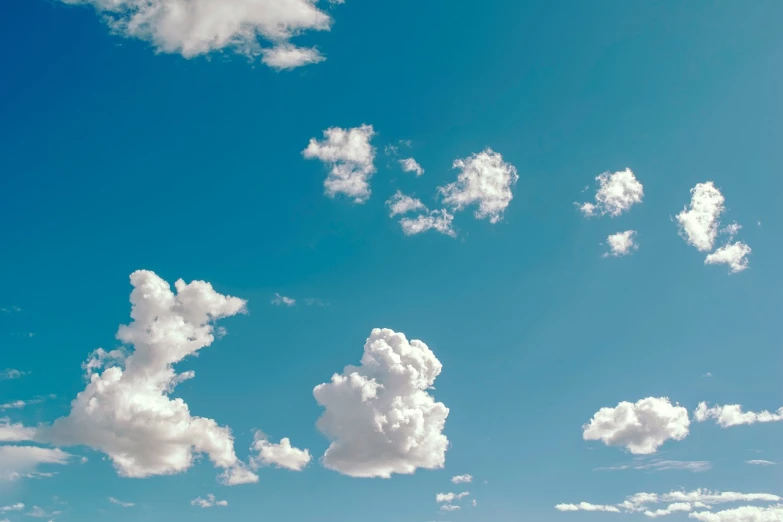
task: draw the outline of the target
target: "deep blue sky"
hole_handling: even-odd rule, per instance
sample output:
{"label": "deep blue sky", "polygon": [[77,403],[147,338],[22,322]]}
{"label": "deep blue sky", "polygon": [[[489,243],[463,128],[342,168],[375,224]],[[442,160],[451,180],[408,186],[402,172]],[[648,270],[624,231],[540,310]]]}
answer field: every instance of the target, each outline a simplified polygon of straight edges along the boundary
{"label": "deep blue sky", "polygon": [[[0,367],[30,371],[23,379],[0,382],[0,402],[56,393],[57,398],[8,416],[31,426],[69,413],[68,404],[84,386],[80,365],[95,347],[114,348],[116,327],[129,321],[128,274],[137,269],[151,269],[168,281],[201,279],[249,301],[250,314],[226,320],[227,336],[180,366],[198,374],[176,390],[193,412],[233,428],[239,457],[246,458],[254,427],[310,449],[316,459],[303,473],[261,469],[259,484],[229,488],[215,483],[213,466],[203,461],[181,475],[138,479],[119,478],[101,454],[83,447],[68,450],[91,461],[63,467],[54,478],[0,484],[0,506],[20,502],[55,509],[53,495],[68,501],[60,521],[136,520],[447,521],[602,520],[614,514],[560,513],[552,507],[561,502],[614,503],[635,492],[702,488],[782,494],[779,467],[749,467],[745,459],[783,460],[780,424],[721,429],[711,424],[693,424],[689,438],[663,446],[659,458],[713,462],[710,472],[593,471],[632,459],[620,449],[582,440],[581,427],[600,407],[664,395],[693,411],[699,401],[773,410],[782,405],[780,327],[783,136],[783,6],[780,2],[634,1],[347,1],[331,10],[336,23],[330,32],[304,35],[328,57],[323,63],[280,73],[231,53],[191,58],[157,52],[147,43],[111,34],[92,9],[47,0],[9,0],[0,4],[0,245],[0,306],[22,309],[0,315]],[[444,469],[385,479],[353,479],[325,469],[317,461],[329,444],[314,427],[321,412],[311,389],[361,358],[363,342],[373,327],[387,327],[426,342],[444,366],[432,395],[451,409],[444,431],[451,443]],[[489,146],[519,170],[512,201],[499,224],[475,220],[470,211],[455,214],[456,239],[433,233],[404,237],[383,204],[398,188],[433,205],[435,188],[456,178],[450,163]],[[323,196],[324,165],[301,158],[309,139],[331,126],[354,127],[372,123],[378,152],[371,199],[362,205]],[[742,239],[753,248],[748,271],[728,276],[726,266],[703,266],[704,255],[683,242],[672,219],[689,201],[691,186],[711,179],[727,199],[724,220],[743,223]],[[644,202],[618,218],[584,219],[573,204],[593,197],[595,175],[628,167],[644,185]],[[470,472],[478,507],[439,515],[434,493],[453,490],[449,477]],[[382,152],[383,145],[409,139],[425,174],[420,179],[401,172]],[[601,258],[607,234],[628,229],[638,230],[639,251],[624,258]],[[224,511],[193,509],[188,501],[211,492],[230,501]],[[274,307],[274,293],[329,302],[325,307]],[[138,504],[131,510],[105,503],[108,495]]]}

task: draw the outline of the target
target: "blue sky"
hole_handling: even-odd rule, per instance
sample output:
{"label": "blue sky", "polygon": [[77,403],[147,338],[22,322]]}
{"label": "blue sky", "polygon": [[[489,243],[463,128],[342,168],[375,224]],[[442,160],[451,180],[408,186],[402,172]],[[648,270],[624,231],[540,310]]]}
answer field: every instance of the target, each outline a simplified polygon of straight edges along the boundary
{"label": "blue sky", "polygon": [[[0,519],[76,521],[262,520],[387,522],[647,519],[645,511],[678,520],[765,522],[783,520],[781,480],[780,294],[783,103],[783,4],[772,1],[426,2],[153,0],[144,14],[135,0],[117,2],[126,11],[109,11],[105,1],[10,0],[0,6],[3,79],[0,85],[0,212],[3,252],[0,262],[0,506]],[[154,357],[132,356],[140,346],[116,338],[119,326],[131,324],[131,274],[139,270],[137,286],[209,281],[158,315],[166,339],[150,341],[142,319],[133,331]],[[91,371],[102,378],[122,374],[122,395],[96,391],[101,406],[91,412],[76,396],[90,390],[83,365],[98,348],[118,351]],[[152,415],[141,390],[153,373],[157,405],[187,404],[186,434],[171,447],[161,441],[177,427]],[[367,338],[412,355],[402,383],[381,365],[361,365]],[[408,405],[418,449],[405,446],[405,427],[367,430],[374,415],[387,414],[394,397]],[[362,402],[330,379],[351,364],[383,397]],[[198,449],[194,418],[210,419],[233,438],[233,448]],[[173,389],[169,363],[151,363],[190,338],[204,341],[173,362],[176,373],[196,372]],[[391,218],[388,200],[399,191],[426,206]],[[348,174],[351,194],[324,186],[333,170]],[[228,469],[256,476],[231,486],[216,478]],[[140,396],[137,406],[120,422],[113,406]],[[312,393],[322,382],[333,395],[328,409]],[[404,172],[398,161],[413,157],[424,173]],[[315,425],[324,413],[335,421],[331,435]],[[465,491],[469,496],[437,503],[436,494]],[[654,500],[622,502],[640,491],[659,495]],[[213,323],[196,319],[196,311],[226,317]],[[221,294],[246,300],[244,314],[238,301],[219,304]],[[607,198],[588,216],[581,204]],[[198,506],[211,495],[228,506]],[[174,445],[194,459],[171,458]],[[276,294],[297,302],[275,304]]]}

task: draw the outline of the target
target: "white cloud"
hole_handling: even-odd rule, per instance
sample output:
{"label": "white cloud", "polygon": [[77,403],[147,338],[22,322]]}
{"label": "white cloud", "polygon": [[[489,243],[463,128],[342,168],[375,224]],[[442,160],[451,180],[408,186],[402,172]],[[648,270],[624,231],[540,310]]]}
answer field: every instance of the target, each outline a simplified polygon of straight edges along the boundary
{"label": "white cloud", "polygon": [[732,509],[715,512],[704,511],[702,512],[691,513],[688,517],[705,522],[783,522],[783,505],[768,506],[770,507],[748,506],[744,506]]}
{"label": "white cloud", "polygon": [[710,419],[715,419],[718,425],[724,428],[742,425],[783,421],[783,407],[779,408],[775,413],[766,410],[759,412],[743,412],[741,405],[729,405],[708,407],[707,402],[700,402],[694,413],[694,420],[697,422],[703,422]]}
{"label": "white cloud", "polygon": [[583,426],[583,440],[601,440],[608,446],[622,446],[634,454],[652,454],[667,440],[681,440],[688,436],[690,421],[687,409],[678,405],[672,405],[668,398],[658,398],[650,397],[634,403],[622,402],[613,408],[603,407],[594,416],[589,423]]}
{"label": "white cloud", "polygon": [[451,482],[455,484],[466,483],[471,483],[473,479],[472,475],[468,474],[463,474],[465,475],[459,475],[452,477]]}
{"label": "white cloud", "polygon": [[442,432],[449,412],[445,405],[435,401],[429,392],[443,366],[424,342],[417,340],[408,341],[404,334],[387,329],[374,329],[365,344],[360,366],[346,366],[342,374],[333,374],[331,382],[318,385],[313,392],[317,402],[326,409],[316,426],[332,441],[323,458],[323,464],[328,468],[353,477],[379,477],[388,478],[393,474],[413,474],[417,468],[434,469],[444,467],[448,440]]}
{"label": "white cloud", "polygon": [[134,507],[135,505],[134,503],[130,502],[124,502],[119,500],[114,497],[108,497],[109,502],[114,503],[112,504],[118,505],[124,508]]}
{"label": "white cloud", "polygon": [[38,506],[32,506],[31,511],[30,511],[24,515],[38,518],[52,518],[57,516],[62,513],[59,511],[54,511],[50,513],[46,511]]}
{"label": "white cloud", "polygon": [[707,461],[678,461],[658,459],[648,460],[639,459],[627,464],[602,468],[597,468],[597,470],[615,471],[622,470],[642,470],[653,471],[682,470],[696,472],[702,472],[707,471],[712,468],[712,464]]}
{"label": "white cloud", "polygon": [[453,228],[453,215],[445,210],[435,210],[425,214],[420,215],[413,218],[404,217],[400,220],[400,224],[405,235],[416,235],[430,230],[434,230],[445,235],[456,237],[456,233]]}
{"label": "white cloud", "polygon": [[224,507],[228,506],[228,502],[224,500],[216,500],[216,496],[212,494],[208,494],[206,499],[199,497],[191,501],[191,505],[196,506],[203,508],[220,507]]}
{"label": "white cloud", "polygon": [[24,509],[25,508],[25,504],[21,503],[16,503],[16,504],[0,507],[0,512],[4,512],[20,511]]}
{"label": "white cloud", "polygon": [[[158,52],[181,54],[185,59],[218,51],[230,51],[253,58],[263,53],[263,62],[280,69],[283,63],[290,67],[324,60],[314,49],[302,49],[297,57],[288,40],[307,31],[329,30],[333,21],[327,13],[317,8],[314,0],[172,0],[61,0],[66,3],[92,5],[112,31],[125,37],[136,38],[151,43]],[[272,45],[271,49],[261,43],[265,41]],[[308,51],[318,57],[308,56]]]}
{"label": "white cloud", "polygon": [[371,191],[369,185],[369,181],[376,169],[374,165],[376,150],[370,142],[376,133],[371,125],[364,124],[359,127],[346,129],[335,127],[329,128],[323,132],[325,139],[320,141],[312,137],[307,147],[302,153],[306,159],[317,159],[329,165],[331,169],[324,183],[325,191],[328,196],[333,197],[339,194],[343,194],[351,198],[357,203],[363,203],[370,197]]}
{"label": "white cloud", "polygon": [[39,404],[43,402],[43,399],[39,399],[23,400],[19,400],[8,402],[9,403],[0,404],[0,410],[15,409],[21,409],[31,405]]}
{"label": "white cloud", "polygon": [[19,423],[11,423],[9,418],[5,417],[6,418],[0,418],[0,442],[9,442],[30,441],[34,440],[36,433],[35,428],[26,427]]}
{"label": "white cloud", "polygon": [[488,218],[491,223],[496,223],[502,219],[505,210],[513,198],[512,187],[519,178],[516,168],[503,160],[502,156],[489,148],[481,152],[474,154],[467,158],[454,160],[453,168],[460,170],[457,181],[437,189],[443,196],[444,204],[456,210],[461,210],[467,206],[475,204],[479,206],[475,213],[476,218],[481,219]]}
{"label": "white cloud", "polygon": [[604,257],[612,256],[615,257],[624,256],[629,254],[638,249],[638,245],[635,241],[635,239],[637,232],[633,230],[629,230],[612,234],[607,237],[607,243],[610,249],[610,252],[605,253]]}
{"label": "white cloud", "polygon": [[777,463],[771,461],[765,460],[761,460],[757,459],[755,460],[750,460],[746,461],[746,463],[751,465],[768,466],[777,465]]}
{"label": "white cloud", "polygon": [[584,502],[577,504],[559,504],[555,506],[555,509],[562,511],[589,511],[594,512],[598,511],[603,512],[614,512],[619,513],[620,511],[617,507],[608,505],[596,505]]}
{"label": "white cloud", "polygon": [[462,509],[460,507],[460,506],[448,504],[441,506],[440,509],[441,511],[450,512]]}
{"label": "white cloud", "polygon": [[192,466],[195,455],[206,454],[217,467],[227,470],[223,477],[224,481],[231,484],[256,481],[257,477],[243,468],[234,451],[233,438],[229,428],[220,426],[212,419],[192,416],[188,406],[181,398],[171,399],[169,394],[180,379],[174,368],[175,364],[214,342],[214,321],[245,312],[245,300],[218,294],[207,282],[197,281],[187,284],[180,279],[175,283],[176,295],[167,283],[151,271],[135,271],[130,278],[133,289],[130,297],[132,322],[119,328],[116,338],[134,348],[121,365],[107,367],[100,373],[91,373],[87,387],[74,399],[69,416],[58,419],[51,427],[38,432],[41,440],[63,445],[87,445],[108,455],[120,475],[134,478],[180,473]]}
{"label": "white cloud", "polygon": [[25,372],[15,369],[9,369],[11,368],[0,371],[0,380],[13,380],[18,379],[28,374],[30,372]]}
{"label": "white cloud", "polygon": [[424,170],[418,162],[413,158],[406,158],[399,160],[401,167],[404,172],[414,172],[417,177],[423,175]]}
{"label": "white cloud", "polygon": [[724,210],[725,198],[712,182],[709,181],[705,183],[700,183],[691,189],[691,201],[689,206],[681,211],[676,217],[682,237],[690,244],[699,250],[705,252],[712,250],[718,231],[720,223],[719,219]]}
{"label": "white cloud", "polygon": [[289,438],[282,438],[279,444],[270,443],[262,432],[256,432],[251,449],[258,453],[257,457],[251,457],[251,465],[255,467],[266,466],[270,465],[295,471],[300,471],[304,469],[311,460],[311,455],[307,449],[301,450],[292,446]]}
{"label": "white cloud", "polygon": [[615,217],[630,209],[634,204],[641,203],[643,198],[643,186],[636,178],[632,170],[628,168],[613,173],[607,172],[603,173],[595,178],[600,184],[595,196],[595,203],[583,203],[580,207],[583,214],[588,217],[596,215],[608,215]]}
{"label": "white cloud", "polygon": [[262,59],[263,63],[272,68],[279,70],[287,70],[311,64],[319,63],[325,61],[325,57],[315,48],[304,48],[295,46],[291,44],[282,44],[271,48],[267,48],[262,51]]}
{"label": "white cloud", "polygon": [[720,234],[728,235],[730,240],[734,238],[743,227],[739,224],[737,222],[733,222],[720,230]]}
{"label": "white cloud", "polygon": [[386,203],[390,210],[390,217],[416,211],[426,211],[427,209],[425,205],[420,200],[407,195],[402,194],[402,192],[398,190]]}
{"label": "white cloud", "polygon": [[673,503],[668,506],[664,509],[651,510],[647,510],[643,512],[644,515],[651,518],[657,518],[663,516],[667,516],[679,512],[688,512],[692,511],[693,507],[690,503]]}
{"label": "white cloud", "polygon": [[751,248],[745,243],[739,241],[732,244],[727,244],[719,248],[706,256],[704,264],[725,264],[729,265],[730,273],[738,273],[748,268],[749,264],[747,257],[751,252]]}
{"label": "white cloud", "polygon": [[466,491],[465,492],[457,493],[450,492],[448,493],[440,493],[436,494],[436,503],[451,503],[455,501],[455,500],[459,500],[470,495],[470,492]]}
{"label": "white cloud", "polygon": [[282,305],[290,307],[296,305],[296,299],[285,296],[283,296],[276,292],[274,299],[270,302],[278,307]]}

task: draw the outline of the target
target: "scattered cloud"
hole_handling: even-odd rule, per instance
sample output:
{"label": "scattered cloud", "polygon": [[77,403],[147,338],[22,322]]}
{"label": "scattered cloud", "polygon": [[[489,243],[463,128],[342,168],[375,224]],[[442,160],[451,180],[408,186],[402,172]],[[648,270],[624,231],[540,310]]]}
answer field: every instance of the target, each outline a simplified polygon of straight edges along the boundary
{"label": "scattered cloud", "polygon": [[233,438],[229,428],[220,426],[214,420],[191,415],[188,405],[180,398],[173,399],[168,396],[181,378],[174,369],[175,364],[214,342],[213,321],[245,312],[246,301],[218,294],[208,282],[196,281],[187,284],[179,279],[175,284],[175,294],[168,283],[152,272],[141,270],[130,275],[133,290],[130,297],[132,322],[119,328],[116,338],[134,348],[123,362],[89,375],[89,383],[73,402],[70,414],[57,420],[50,428],[39,429],[38,440],[62,445],[85,445],[106,453],[121,476],[138,478],[181,473],[193,465],[195,455],[206,454],[214,465],[225,470],[221,480],[228,484],[257,481],[257,477],[244,468],[234,452]]}
{"label": "scattered cloud", "polygon": [[516,168],[503,160],[502,156],[488,148],[479,153],[476,153],[467,158],[454,160],[453,168],[460,170],[457,181],[439,188],[444,204],[458,211],[470,205],[478,205],[475,215],[476,219],[488,219],[492,223],[498,223],[502,218],[504,212],[513,198],[512,187],[517,181],[519,177]]}
{"label": "scattered cloud", "polygon": [[369,143],[376,134],[372,125],[363,124],[359,127],[346,129],[335,127],[329,128],[323,132],[325,140],[320,141],[312,137],[307,147],[302,153],[306,159],[317,159],[331,166],[330,171],[324,183],[326,194],[330,197],[342,194],[353,199],[355,203],[364,203],[370,196],[371,192],[369,184],[369,180],[376,170],[374,164],[376,149]]}
{"label": "scattered cloud", "polygon": [[404,172],[411,172],[415,173],[417,177],[423,175],[424,170],[418,162],[414,158],[410,157],[408,158],[400,159],[399,162],[401,167]]}
{"label": "scattered cloud", "polygon": [[5,417],[0,419],[0,442],[11,442],[30,441],[34,440],[36,433],[36,428],[26,427],[20,423],[11,423],[9,418]]}
{"label": "scattered cloud", "polygon": [[725,264],[729,266],[731,274],[738,273],[743,271],[748,268],[749,264],[747,257],[751,252],[751,248],[745,243],[739,241],[734,243],[724,245],[706,256],[704,264]]}
{"label": "scattered cloud", "polygon": [[[223,0],[218,3],[208,0],[196,0],[185,2],[178,0],[60,0],[68,4],[84,4],[92,6],[113,32],[125,37],[139,39],[150,43],[157,52],[179,54],[186,58],[222,51],[228,51],[254,59],[261,55],[264,63],[276,68],[288,68],[322,61],[323,57],[314,49],[300,49],[290,44],[290,39],[305,32],[330,30],[332,19],[311,0]],[[343,1],[331,1],[333,5]]]}
{"label": "scattered cloud", "polygon": [[38,506],[32,506],[31,510],[24,515],[37,518],[52,518],[57,516],[62,513],[59,511],[48,512]]}
{"label": "scattered cloud", "polygon": [[275,444],[268,441],[267,436],[258,430],[255,435],[251,450],[257,451],[257,457],[251,457],[250,463],[253,467],[257,468],[261,466],[273,466],[294,471],[300,471],[304,469],[311,460],[311,455],[307,449],[301,450],[292,446],[289,438],[282,438],[279,444]]}
{"label": "scattered cloud", "polygon": [[595,178],[600,183],[595,196],[595,203],[586,202],[580,205],[580,209],[587,218],[597,215],[609,215],[614,218],[627,211],[635,204],[641,203],[644,195],[643,186],[636,178],[632,170],[627,167],[625,170],[612,173],[608,172],[603,173]]}
{"label": "scattered cloud", "polygon": [[285,306],[290,307],[296,305],[296,299],[285,296],[283,296],[276,292],[274,299],[272,299],[271,303],[277,306]]}
{"label": "scattered cloud", "polygon": [[757,423],[766,423],[783,421],[783,406],[773,413],[766,410],[759,412],[743,412],[741,405],[729,405],[708,407],[707,402],[700,402],[694,413],[694,420],[697,422],[703,422],[710,419],[714,419],[718,425],[724,428],[742,425],[749,425]]}
{"label": "scattered cloud", "polygon": [[206,498],[198,497],[190,502],[192,506],[197,506],[201,508],[222,507],[228,506],[228,502],[224,500],[216,500],[216,496],[212,494],[208,494]]}
{"label": "scattered cloud", "polygon": [[455,500],[459,500],[470,495],[470,492],[466,491],[457,494],[452,492],[448,493],[440,493],[436,494],[436,503],[451,503],[455,501]]}
{"label": "scattered cloud", "polygon": [[720,230],[720,234],[728,235],[730,240],[734,238],[742,228],[742,226],[736,222],[733,222]]}
{"label": "scattered cloud", "polygon": [[638,249],[638,245],[635,241],[635,239],[637,232],[633,230],[629,230],[612,234],[607,237],[607,244],[609,247],[610,251],[604,254],[603,257],[610,257],[608,256],[618,257],[627,255]]}
{"label": "scattered cloud", "polygon": [[304,301],[307,306],[317,306],[322,307],[327,306],[330,304],[318,298],[305,298]]}
{"label": "scattered cloud", "polygon": [[134,503],[130,502],[124,502],[119,500],[114,497],[108,497],[109,502],[124,508],[134,507],[135,505]]}
{"label": "scattered cloud", "polygon": [[0,308],[0,312],[7,313],[16,313],[21,312],[21,308],[17,306],[11,306],[9,307],[4,307]]}
{"label": "scattered cloud", "polygon": [[25,372],[15,369],[6,369],[1,371],[0,372],[0,381],[5,380],[13,380],[18,379],[24,376],[29,374],[29,372]]}
{"label": "scattered cloud", "polygon": [[21,503],[16,503],[16,504],[0,507],[0,512],[6,513],[8,512],[21,511],[25,508],[25,504]]}
{"label": "scattered cloud", "polygon": [[555,509],[562,511],[591,511],[614,512],[619,513],[620,511],[617,507],[606,505],[596,505],[584,502],[577,504],[559,504],[555,506]]}
{"label": "scattered cloud", "polygon": [[465,475],[459,475],[452,477],[451,482],[455,484],[467,483],[471,483],[473,479],[472,475],[468,474],[463,474]]}
{"label": "scattered cloud", "polygon": [[691,513],[688,517],[705,522],[778,522],[783,521],[783,505],[775,505],[770,507],[748,506],[744,506],[732,509],[715,512],[706,511]]}
{"label": "scattered cloud", "polygon": [[770,461],[766,460],[760,460],[756,459],[758,460],[749,460],[745,462],[748,464],[753,465],[766,466],[770,466],[777,465],[777,463],[775,462]]}
{"label": "scattered cloud", "polygon": [[632,453],[642,455],[655,453],[666,440],[681,440],[688,436],[690,421],[687,409],[678,405],[672,405],[667,397],[660,398],[648,397],[635,403],[621,402],[615,407],[605,407],[600,409],[589,422],[583,426],[583,440],[600,440],[608,446],[622,446]]}
{"label": "scattered cloud", "polygon": [[652,471],[685,470],[685,471],[700,472],[707,471],[712,468],[712,464],[708,461],[683,461],[656,459],[651,460],[637,459],[631,463],[595,469],[599,471],[641,470]]}
{"label": "scattered cloud", "polygon": [[416,235],[430,230],[434,230],[442,234],[452,237],[456,237],[456,233],[452,225],[454,216],[445,210],[434,210],[426,214],[422,214],[413,218],[404,217],[400,220],[400,224],[405,235]]}
{"label": "scattered cloud", "polygon": [[393,217],[397,215],[403,215],[410,212],[421,211],[426,211],[427,208],[420,200],[404,194],[398,190],[386,203],[390,211],[390,217]]}
{"label": "scattered cloud", "polygon": [[440,511],[450,512],[462,509],[460,507],[460,506],[448,504],[446,504],[440,507]]}
{"label": "scattered cloud", "polygon": [[712,250],[718,231],[720,223],[719,219],[724,210],[725,198],[712,182],[699,183],[691,189],[691,201],[689,207],[684,208],[676,217],[679,227],[681,236],[691,245],[704,253]]}
{"label": "scattered cloud", "polygon": [[313,392],[315,400],[326,409],[317,424],[320,431],[332,441],[322,460],[325,467],[353,477],[379,477],[388,478],[393,474],[413,474],[417,468],[434,469],[443,467],[449,442],[443,432],[449,409],[442,403],[438,402],[428,393],[443,368],[440,362],[426,344],[418,340],[408,341],[404,334],[387,329],[374,329],[366,341],[360,366],[346,366],[342,374],[334,374],[330,382],[316,386]]}

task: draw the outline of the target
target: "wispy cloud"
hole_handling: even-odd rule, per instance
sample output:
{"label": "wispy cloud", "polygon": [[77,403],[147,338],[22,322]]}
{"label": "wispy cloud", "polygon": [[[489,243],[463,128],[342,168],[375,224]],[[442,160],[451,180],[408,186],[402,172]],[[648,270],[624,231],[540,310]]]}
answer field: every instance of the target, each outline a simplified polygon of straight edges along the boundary
{"label": "wispy cloud", "polygon": [[678,470],[682,470],[694,472],[702,472],[707,471],[713,467],[710,461],[682,461],[658,459],[648,460],[636,460],[630,463],[607,467],[596,468],[596,471],[642,470],[655,471]]}
{"label": "wispy cloud", "polygon": [[271,303],[277,306],[286,306],[290,307],[296,305],[296,299],[290,297],[284,296],[276,292],[274,299],[272,299]]}
{"label": "wispy cloud", "polygon": [[125,502],[121,501],[114,497],[108,497],[109,502],[122,507],[127,508],[135,506],[135,503],[129,502]]}

